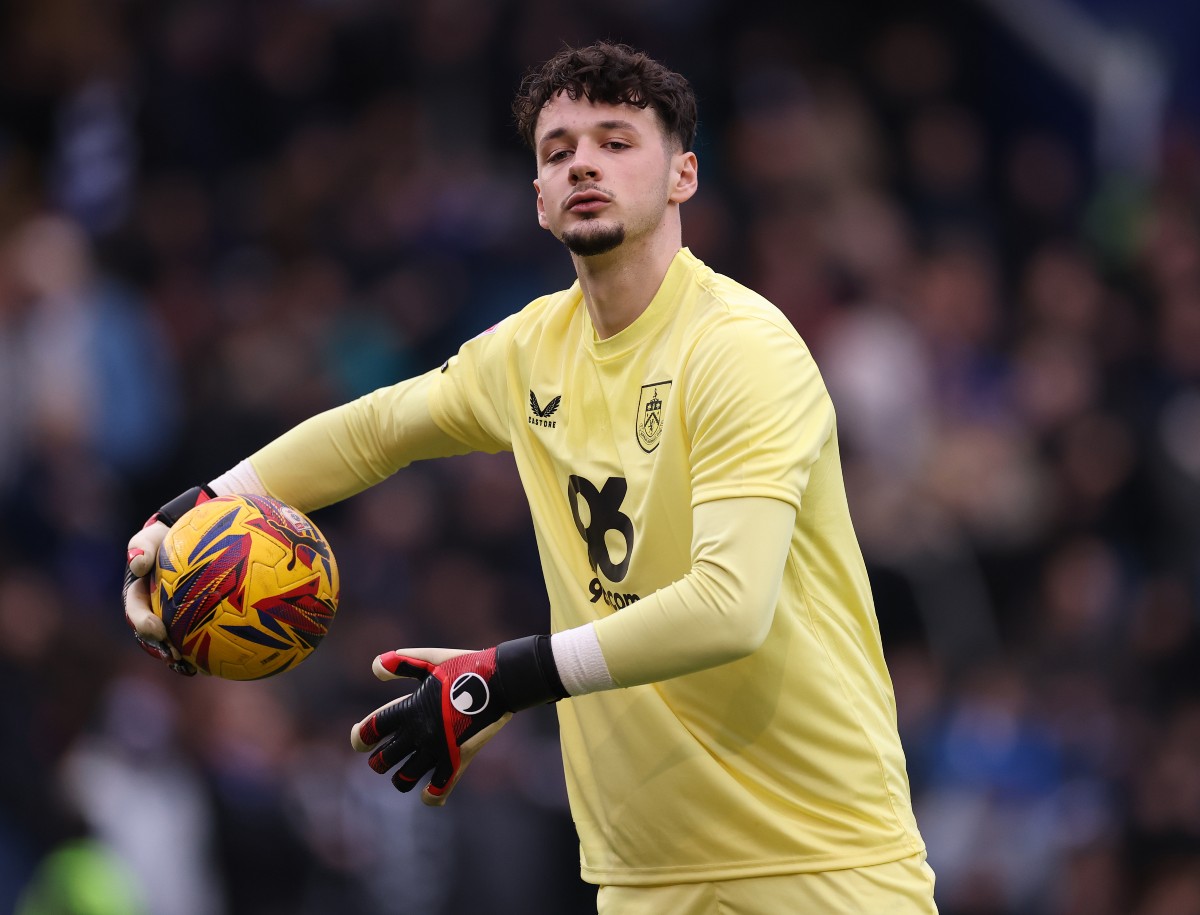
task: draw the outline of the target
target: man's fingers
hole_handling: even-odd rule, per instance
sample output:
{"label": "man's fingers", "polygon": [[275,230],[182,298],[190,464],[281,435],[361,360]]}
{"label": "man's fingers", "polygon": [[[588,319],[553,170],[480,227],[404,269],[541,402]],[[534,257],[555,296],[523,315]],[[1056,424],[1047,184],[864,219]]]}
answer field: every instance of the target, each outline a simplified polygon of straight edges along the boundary
{"label": "man's fingers", "polygon": [[411,678],[423,680],[432,673],[434,668],[459,655],[470,653],[469,650],[438,648],[415,648],[413,649],[398,649],[386,652],[376,657],[372,665],[373,672],[378,679],[386,681],[398,678]]}
{"label": "man's fingers", "polygon": [[429,664],[419,659],[408,656],[404,650],[388,651],[376,657],[372,663],[372,670],[377,679],[384,681],[400,678],[409,678],[423,680],[430,675],[435,665]]}
{"label": "man's fingers", "polygon": [[127,549],[127,561],[130,569],[137,577],[142,577],[148,574],[154,566],[157,554],[169,530],[166,524],[161,521],[155,521],[135,534],[129,541]]}
{"label": "man's fingers", "polygon": [[422,792],[421,799],[426,806],[443,806],[450,794],[462,776],[469,764],[482,748],[512,717],[513,713],[509,712],[463,743],[460,748],[459,762],[456,768],[444,767],[436,769],[430,782]]}
{"label": "man's fingers", "polygon": [[399,723],[401,715],[400,705],[409,697],[403,696],[380,707],[353,726],[351,732],[351,742],[354,749],[359,752],[369,752],[382,740],[393,733]]}
{"label": "man's fingers", "polygon": [[128,575],[124,592],[124,610],[128,624],[141,638],[152,641],[168,643],[168,634],[164,621],[152,610],[149,597],[149,586],[146,578],[139,578]]}
{"label": "man's fingers", "polygon": [[[154,520],[163,517],[161,512],[156,514],[128,541],[126,557],[127,568],[123,589],[124,612],[127,622],[133,630],[140,646],[148,653],[167,662],[171,669],[186,676],[194,676],[197,671],[194,665],[184,659],[179,651],[170,641],[166,624],[151,608],[150,578],[155,566],[158,552],[169,531],[169,525],[162,520]],[[193,505],[203,495],[212,493],[198,488],[178,497],[170,505],[179,504],[182,514],[182,504]]]}
{"label": "man's fingers", "polygon": [[127,564],[131,571],[140,578],[148,574],[154,566],[155,554],[141,547],[130,546],[127,552]]}
{"label": "man's fingers", "polygon": [[384,774],[399,762],[412,754],[417,748],[413,741],[404,735],[400,734],[386,741],[371,754],[368,763],[372,770],[379,774]]}
{"label": "man's fingers", "polygon": [[[168,632],[163,621],[151,608],[148,574],[153,570],[157,553],[169,529],[162,521],[156,521],[135,534],[129,541],[126,554],[128,570],[124,591],[124,608],[128,623],[140,637],[148,641],[169,644]],[[171,655],[178,660],[179,654],[172,649]]]}
{"label": "man's fingers", "polygon": [[444,805],[450,793],[466,767],[466,763],[462,762],[460,757],[460,763],[457,768],[453,767],[449,763],[436,767],[429,783],[422,792],[422,801],[427,806],[440,806]]}
{"label": "man's fingers", "polygon": [[431,755],[422,750],[418,750],[393,774],[391,780],[394,787],[403,793],[411,791],[425,774],[434,767],[434,761]]}

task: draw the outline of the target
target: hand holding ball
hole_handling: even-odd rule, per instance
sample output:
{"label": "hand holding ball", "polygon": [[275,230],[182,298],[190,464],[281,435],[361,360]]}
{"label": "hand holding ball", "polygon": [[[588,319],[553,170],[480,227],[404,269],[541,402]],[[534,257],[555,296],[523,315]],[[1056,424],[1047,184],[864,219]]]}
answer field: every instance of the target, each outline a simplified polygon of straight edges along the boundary
{"label": "hand holding ball", "polygon": [[338,569],[329,543],[305,515],[278,500],[258,495],[228,495],[207,500],[186,512],[170,529],[159,551],[150,584],[152,610],[164,621],[171,643],[200,671],[226,679],[247,680],[268,677],[295,667],[312,653],[324,637],[335,615],[340,592]]}

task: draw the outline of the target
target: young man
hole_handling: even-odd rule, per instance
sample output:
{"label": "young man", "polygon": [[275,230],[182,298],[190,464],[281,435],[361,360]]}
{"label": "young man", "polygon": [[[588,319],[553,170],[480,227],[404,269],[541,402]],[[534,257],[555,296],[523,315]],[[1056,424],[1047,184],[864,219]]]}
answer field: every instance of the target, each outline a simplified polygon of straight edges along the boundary
{"label": "young man", "polygon": [[[514,106],[520,128],[536,155],[538,221],[569,249],[579,280],[570,289],[543,296],[465,345],[441,368],[310,419],[212,482],[207,492],[258,491],[309,511],[359,492],[416,460],[479,450],[513,452],[531,509],[551,606],[551,635],[536,635],[487,649],[398,649],[377,657],[377,676],[415,678],[416,691],[375,711],[352,729],[352,743],[403,792],[433,773],[421,795],[427,804],[443,804],[470,759],[515,711],[557,699],[570,802],[581,844],[582,877],[598,885],[601,913],[934,913],[933,880],[912,811],[893,698],[866,574],[847,509],[832,404],[807,348],[779,311],[756,294],[708,268],[682,247],[680,208],[698,189],[694,97],[684,78],[628,47],[603,43],[561,52],[525,79]],[[146,605],[144,575],[171,519],[207,495],[198,488],[171,502],[131,541],[126,614],[151,652],[186,670]]]}

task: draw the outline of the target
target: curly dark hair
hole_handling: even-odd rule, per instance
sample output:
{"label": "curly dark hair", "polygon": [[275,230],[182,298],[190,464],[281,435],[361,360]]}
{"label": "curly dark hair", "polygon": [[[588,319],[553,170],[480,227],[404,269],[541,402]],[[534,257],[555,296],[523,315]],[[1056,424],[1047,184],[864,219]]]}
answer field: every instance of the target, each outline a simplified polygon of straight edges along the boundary
{"label": "curly dark hair", "polygon": [[697,106],[693,90],[685,78],[647,55],[624,44],[599,41],[583,48],[565,48],[525,76],[513,102],[513,112],[519,133],[531,149],[536,149],[535,127],[540,113],[552,98],[563,92],[573,101],[583,97],[592,102],[608,104],[627,104],[644,109],[650,107],[657,116],[667,136],[677,141],[682,151],[690,150],[696,138]]}

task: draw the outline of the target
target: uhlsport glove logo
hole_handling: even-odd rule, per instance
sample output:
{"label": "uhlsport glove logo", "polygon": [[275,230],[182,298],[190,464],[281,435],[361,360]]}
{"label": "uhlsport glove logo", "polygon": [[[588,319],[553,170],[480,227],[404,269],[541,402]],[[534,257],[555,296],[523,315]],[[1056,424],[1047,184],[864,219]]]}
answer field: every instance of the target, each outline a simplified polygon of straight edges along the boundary
{"label": "uhlsport glove logo", "polygon": [[468,672],[462,674],[453,681],[450,692],[452,705],[461,713],[467,715],[475,715],[485,710],[489,703],[490,694],[487,683],[478,673]]}

